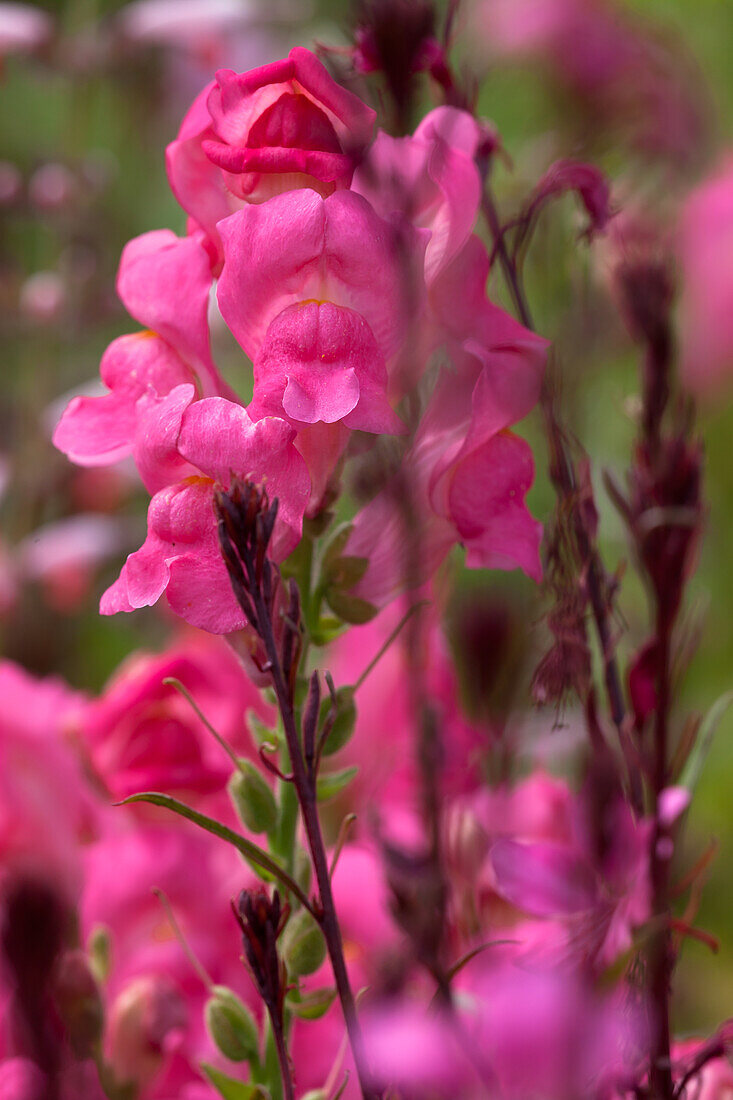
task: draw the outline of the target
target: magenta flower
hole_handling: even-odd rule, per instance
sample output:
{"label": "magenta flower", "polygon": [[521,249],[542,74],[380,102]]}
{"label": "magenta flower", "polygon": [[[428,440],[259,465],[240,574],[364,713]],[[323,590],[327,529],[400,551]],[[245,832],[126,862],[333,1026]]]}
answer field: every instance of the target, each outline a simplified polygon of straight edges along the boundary
{"label": "magenta flower", "polygon": [[474,157],[486,134],[477,121],[466,112],[450,107],[439,107],[429,113],[420,123],[412,137],[395,138],[380,130],[366,158],[355,172],[352,189],[365,196],[382,216],[387,217],[396,213],[406,217],[417,226],[431,230],[425,257],[425,273],[428,284],[464,245],[472,231],[479,204],[481,184]]}
{"label": "magenta flower", "polygon": [[[103,357],[100,369],[102,380],[111,392],[101,397],[76,397],[71,400],[54,433],[54,444],[79,465],[92,466],[117,462],[144,444],[138,423],[140,397],[152,394],[165,397],[175,386],[185,383],[194,385],[199,396],[231,395],[211,360],[207,315],[211,278],[209,259],[199,236],[179,239],[167,229],[146,234],[130,242],[123,251],[117,282],[118,294],[133,317],[146,327],[146,331],[114,340]],[[174,473],[148,470],[143,467],[140,472],[148,488],[154,493],[174,478]]]}
{"label": "magenta flower", "polygon": [[[461,356],[456,373],[444,370],[398,477],[358,514],[347,547],[348,554],[369,559],[369,567],[353,593],[379,607],[393,597],[406,581],[411,538],[415,538],[419,556],[419,583],[426,582],[455,543],[464,545],[469,568],[521,569],[536,581],[542,577],[539,553],[542,527],[527,511],[525,498],[534,478],[534,463],[528,443],[506,429],[528,412],[538,397],[543,355],[527,356],[519,346],[489,348],[467,341],[472,351]],[[409,529],[405,519],[406,500],[412,514]]]}
{"label": "magenta flower", "polygon": [[356,157],[371,139],[376,113],[352,93],[337,84],[311,52],[299,47],[291,50],[288,58],[238,75],[225,69],[198,96],[183,121],[178,137],[167,149],[168,178],[179,202],[219,249],[216,223],[245,203],[261,202],[276,194],[302,187],[314,188],[324,196],[350,185]]}
{"label": "magenta flower", "polygon": [[402,427],[388,400],[389,363],[399,350],[410,320],[409,308],[420,312],[425,236],[406,226],[401,232],[379,217],[363,197],[340,191],[325,199],[310,189],[284,193],[259,206],[249,206],[219,224],[226,259],[217,292],[222,315],[254,365],[254,395],[250,410],[255,419],[267,414],[285,416],[296,426],[342,421],[346,427],[373,432],[398,432]]}
{"label": "magenta flower", "polygon": [[150,399],[146,409],[146,428],[150,442],[148,453],[173,454],[181,461],[180,480],[155,493],[148,510],[148,536],[142,548],[129,556],[118,579],[104,594],[99,608],[104,615],[155,604],[164,592],[172,609],[186,621],[212,633],[227,633],[244,628],[245,619],[233,594],[219,546],[213,500],[216,485],[229,487],[233,474],[266,482],[271,499],[277,497],[280,505],[272,543],[272,556],[281,561],[300,540],[303,517],[310,493],[310,482],[305,464],[293,446],[294,430],[284,421],[269,416],[254,423],[244,408],[220,397],[194,401],[193,385],[178,386],[165,398]]}

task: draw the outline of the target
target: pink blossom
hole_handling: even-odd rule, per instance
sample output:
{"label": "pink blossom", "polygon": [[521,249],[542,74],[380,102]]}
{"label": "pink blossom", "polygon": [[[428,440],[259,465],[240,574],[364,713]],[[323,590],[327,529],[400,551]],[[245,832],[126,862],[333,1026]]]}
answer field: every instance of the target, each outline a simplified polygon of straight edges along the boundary
{"label": "pink blossom", "polygon": [[311,52],[297,46],[286,59],[238,75],[228,70],[221,70],[214,81],[200,93],[184,119],[177,139],[167,147],[168,178],[179,202],[218,247],[216,223],[246,203],[257,202],[298,187],[313,187],[325,196],[350,184],[355,157],[371,138],[375,113],[352,93],[337,85]]}
{"label": "pink blossom", "polygon": [[379,217],[363,197],[342,190],[325,199],[310,189],[280,195],[263,204],[246,207],[219,225],[226,259],[217,292],[223,317],[254,365],[253,416],[284,415],[295,425],[343,422],[346,427],[374,432],[397,432],[401,426],[388,400],[388,365],[399,350],[411,319],[409,309],[420,310],[424,237],[406,227],[401,231]]}
{"label": "pink blossom", "polygon": [[[522,392],[526,366],[519,352],[498,350],[487,357],[483,369],[477,356],[465,356],[456,374],[444,370],[398,477],[357,515],[346,553],[368,559],[370,565],[353,593],[378,607],[384,604],[405,584],[410,556],[418,555],[418,583],[426,582],[454,544],[462,543],[466,550],[466,563],[470,568],[521,569],[535,581],[541,578],[539,551],[542,528],[526,509],[525,498],[534,478],[534,466],[530,448],[524,440],[505,429],[526,411]],[[513,396],[512,378],[521,380]]]}
{"label": "pink blossom", "polygon": [[733,192],[733,158],[728,158],[712,176],[692,192],[686,201],[680,216],[678,250],[682,273],[680,350],[682,376],[687,387],[694,393],[702,395],[712,393],[726,382],[733,368]]}
{"label": "pink blossom", "polygon": [[[54,433],[54,444],[81,466],[107,465],[146,448],[145,432],[138,424],[140,398],[152,394],[165,397],[177,384],[193,384],[199,396],[231,395],[211,360],[207,314],[211,276],[208,256],[199,236],[180,239],[166,229],[149,233],[130,242],[123,251],[118,275],[117,290],[124,304],[133,317],[147,327],[145,332],[121,337],[111,343],[104,355],[99,372],[110,393],[100,397],[76,397],[71,400]],[[148,488],[154,492],[175,480],[175,470],[142,468],[140,472]]]}
{"label": "pink blossom", "polygon": [[355,172],[352,189],[366,197],[384,218],[399,212],[416,225],[429,230],[431,234],[425,256],[425,277],[429,284],[436,274],[462,247],[472,231],[478,208],[481,184],[474,157],[485,136],[481,125],[468,113],[451,107],[438,107],[425,116],[411,137],[394,138],[380,130],[367,156]]}
{"label": "pink blossom", "polygon": [[0,56],[15,53],[25,53],[33,51],[45,43],[52,35],[53,23],[49,15],[34,5],[12,2],[1,2],[0,7]]}
{"label": "pink blossom", "polygon": [[97,809],[91,789],[83,776],[79,761],[64,738],[83,710],[85,699],[57,679],[37,680],[10,661],[0,662],[0,693],[3,699],[3,710],[0,722],[0,867],[2,876],[10,872],[35,874],[50,878],[71,895],[80,886],[80,840],[95,827]]}
{"label": "pink blossom", "polygon": [[490,857],[499,893],[519,909],[534,916],[559,919],[567,925],[569,946],[583,958],[598,959],[607,966],[630,948],[634,931],[648,919],[651,911],[651,890],[649,874],[649,852],[653,825],[650,819],[635,821],[626,805],[618,804],[613,815],[613,833],[611,842],[600,867],[595,866],[588,848],[589,838],[582,833],[569,844],[546,841],[523,843],[508,839],[498,839],[492,846]]}
{"label": "pink blossom", "polygon": [[252,877],[235,850],[210,835],[168,817],[147,824],[136,818],[133,829],[123,815],[117,827],[86,852],[80,912],[82,937],[103,929],[110,939],[111,970],[103,988],[109,1024],[105,1034],[105,1053],[122,1077],[142,1082],[146,1100],[165,1100],[182,1095],[183,1087],[200,1080],[199,1060],[217,1060],[211,1041],[205,1032],[202,1010],[208,991],[185,953],[153,888],[163,891],[193,952],[215,983],[227,984],[252,1004],[253,994],[239,958],[241,948],[229,904],[230,897]]}
{"label": "pink blossom", "polygon": [[265,722],[273,716],[262,702],[260,693],[246,676],[229,646],[218,638],[199,634],[160,655],[134,654],[118,670],[102,695],[85,709],[80,730],[89,747],[92,762],[116,800],[139,791],[154,790],[176,794],[186,801],[222,791],[231,772],[231,763],[196,714],[188,701],[163,680],[173,677],[182,683],[213,727],[239,755],[251,755],[253,750],[246,721],[250,710]]}
{"label": "pink blossom", "polygon": [[166,398],[151,398],[146,405],[146,433],[149,453],[170,453],[181,462],[180,480],[154,494],[148,512],[148,536],[142,548],[129,556],[117,581],[104,593],[99,610],[105,615],[155,604],[164,592],[172,609],[190,624],[217,634],[243,629],[246,620],[234,597],[219,546],[213,498],[216,485],[229,486],[233,474],[266,482],[268,494],[280,504],[272,542],[272,556],[279,561],[298,543],[311,487],[304,462],[292,444],[295,432],[282,420],[269,417],[254,423],[242,407],[219,397],[195,401],[192,385],[177,386]]}

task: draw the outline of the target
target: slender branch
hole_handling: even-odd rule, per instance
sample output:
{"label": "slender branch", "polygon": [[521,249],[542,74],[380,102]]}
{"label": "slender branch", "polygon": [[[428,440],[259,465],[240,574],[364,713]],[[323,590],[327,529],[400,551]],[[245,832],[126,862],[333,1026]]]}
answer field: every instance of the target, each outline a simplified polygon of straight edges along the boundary
{"label": "slender branch", "polygon": [[336,915],[325,848],[318,815],[315,784],[308,777],[299,741],[292,702],[286,685],[276,644],[270,615],[258,585],[254,585],[252,594],[262,638],[267,656],[290,755],[294,780],[320,894],[321,911],[318,917],[327,946],[350,1040],[363,1095],[366,1100],[375,1095],[368,1083],[368,1075],[363,1058],[363,1040],[345,962],[341,934]]}

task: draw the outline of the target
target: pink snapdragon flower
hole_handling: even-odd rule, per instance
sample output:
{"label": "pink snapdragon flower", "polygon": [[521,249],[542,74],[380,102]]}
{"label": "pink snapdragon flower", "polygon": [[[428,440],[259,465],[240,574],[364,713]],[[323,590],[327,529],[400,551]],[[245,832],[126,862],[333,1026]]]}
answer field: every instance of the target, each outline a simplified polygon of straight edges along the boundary
{"label": "pink snapdragon flower", "polygon": [[246,203],[261,202],[274,195],[302,187],[314,188],[324,196],[350,184],[356,158],[371,139],[376,114],[356,96],[336,83],[311,52],[298,46],[283,60],[240,74],[221,69],[215,80],[200,93],[184,119],[177,139],[167,149],[167,170],[172,189],[181,205],[207,234],[218,253],[219,240],[216,223]]}
{"label": "pink snapdragon flower", "polygon": [[400,229],[379,217],[363,197],[343,190],[324,199],[312,189],[302,189],[277,196],[266,203],[245,208],[219,224],[226,259],[218,287],[218,299],[223,318],[254,364],[254,394],[250,412],[255,418],[268,414],[284,416],[296,426],[342,422],[346,427],[373,432],[399,432],[401,425],[388,400],[390,361],[398,354],[411,320],[419,314],[423,298],[421,269],[427,236],[405,226]]}
{"label": "pink snapdragon flower", "polygon": [[417,226],[430,230],[431,235],[425,253],[425,276],[430,284],[438,271],[455,256],[472,232],[479,205],[481,185],[474,157],[487,138],[485,128],[466,112],[452,107],[442,106],[428,113],[418,126],[413,136],[395,138],[381,131],[354,175],[352,190],[365,196],[383,217],[401,213]]}
{"label": "pink snapdragon flower", "polygon": [[[523,399],[525,366],[519,353],[501,350],[491,355],[482,368],[479,358],[467,354],[456,373],[444,370],[398,476],[357,515],[346,549],[347,554],[368,559],[368,568],[352,593],[378,607],[390,600],[406,582],[410,560],[418,559],[417,584],[427,581],[456,542],[465,546],[468,568],[521,569],[537,582],[541,577],[539,548],[543,528],[528,512],[525,498],[535,476],[531,450],[525,441],[506,428],[530,410]],[[512,396],[512,376],[522,379]]]}
{"label": "pink snapdragon flower", "polygon": [[173,687],[162,682],[173,677],[183,684],[210,723],[239,755],[252,755],[253,749],[247,725],[247,714],[251,710],[264,722],[273,717],[258,691],[243,671],[231,649],[218,638],[197,634],[160,655],[135,654],[119,668],[101,696],[89,704],[83,715],[80,731],[89,749],[93,764],[116,800],[137,792],[154,790],[175,794],[190,803],[222,792],[231,772],[231,763],[188,703]]}
{"label": "pink snapdragon flower", "polygon": [[695,394],[712,393],[727,381],[733,369],[733,157],[729,157],[714,175],[693,191],[686,201],[680,216],[678,250],[682,274],[680,353],[682,377],[687,387]]}
{"label": "pink snapdragon flower", "polygon": [[148,536],[142,547],[128,557],[118,580],[103,594],[100,609],[103,615],[154,605],[165,591],[170,607],[188,623],[213,633],[227,633],[242,629],[247,622],[233,594],[219,546],[213,502],[216,486],[229,487],[233,474],[265,482],[270,496],[280,501],[271,547],[272,557],[281,561],[298,543],[311,486],[304,461],[293,446],[294,430],[284,421],[270,416],[254,423],[244,408],[217,396],[196,401],[193,385],[180,385],[164,398],[150,397],[145,404],[144,421],[150,462],[168,463],[168,455],[180,463],[179,480],[156,493],[148,509]]}
{"label": "pink snapdragon flower", "polygon": [[91,466],[111,464],[133,453],[145,483],[152,493],[175,480],[176,463],[172,470],[147,468],[139,453],[146,446],[145,431],[140,429],[138,401],[148,395],[166,396],[176,385],[191,384],[198,396],[231,395],[211,359],[207,313],[212,278],[208,256],[199,235],[180,239],[166,229],[148,233],[129,242],[123,251],[117,281],[118,294],[131,315],[147,328],[144,332],[115,339],[105,352],[100,369],[102,380],[111,392],[101,397],[73,397],[54,433],[54,444],[79,465]]}
{"label": "pink snapdragon flower", "polygon": [[53,34],[54,24],[49,14],[34,5],[7,0],[7,2],[0,2],[0,58],[12,53],[30,53],[45,44]]}

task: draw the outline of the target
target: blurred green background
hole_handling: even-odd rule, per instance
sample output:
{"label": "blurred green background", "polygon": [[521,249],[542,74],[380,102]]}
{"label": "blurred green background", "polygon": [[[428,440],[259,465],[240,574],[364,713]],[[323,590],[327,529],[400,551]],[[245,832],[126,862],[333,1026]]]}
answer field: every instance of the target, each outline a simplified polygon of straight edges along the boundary
{"label": "blurred green background", "polygon": [[[48,442],[57,398],[95,378],[101,353],[112,338],[135,328],[114,295],[114,277],[122,246],[138,233],[165,226],[184,233],[186,220],[167,187],[163,153],[192,97],[218,67],[246,68],[282,56],[293,44],[344,43],[349,9],[338,0],[251,5],[245,28],[237,34],[134,38],[125,22],[127,5],[110,0],[37,3],[53,19],[52,38],[33,54],[11,53],[2,58],[0,130],[0,319],[2,327],[2,399],[0,403],[0,453],[8,478],[1,504],[0,551],[11,565],[41,526],[83,510],[124,516],[129,550],[140,544],[146,499],[125,477],[110,481],[80,474]],[[461,63],[481,73],[480,111],[495,123],[515,167],[499,167],[495,186],[503,209],[511,214],[526,190],[556,155],[594,156],[625,194],[644,193],[654,210],[673,221],[676,202],[720,161],[733,121],[733,7],[728,0],[638,0],[623,8],[658,24],[691,64],[692,79],[703,96],[711,129],[697,156],[674,175],[630,154],[611,134],[595,133],[587,143],[569,121],[543,70],[533,65],[492,64],[474,39],[456,46]],[[612,570],[628,556],[623,530],[602,489],[600,471],[606,467],[622,478],[635,428],[628,405],[637,388],[637,356],[609,305],[602,286],[600,249],[577,245],[577,210],[564,199],[544,220],[527,263],[528,285],[540,330],[557,341],[566,375],[563,393],[572,428],[593,456],[605,560]],[[60,673],[81,689],[98,690],[122,658],[135,648],[163,642],[168,627],[156,612],[102,619],[95,613],[99,592],[117,573],[121,555],[117,552],[80,581],[74,599],[63,597],[69,577],[25,581],[0,618],[3,652],[38,673]],[[680,1031],[708,1030],[731,1012],[733,977],[733,713],[724,716],[692,811],[685,856],[692,861],[714,836],[720,848],[697,922],[722,942],[718,957],[691,940],[684,947],[677,1012]],[[677,724],[688,710],[706,711],[733,683],[733,587],[729,549],[733,514],[733,388],[699,411],[707,458],[707,531],[688,607],[689,631],[703,627],[699,649],[682,685]],[[621,652],[627,655],[645,638],[647,612],[643,591],[628,571],[621,597]],[[517,598],[538,653],[539,606],[527,580],[496,574],[480,582]],[[542,471],[544,452],[539,421],[525,429],[536,446],[539,474],[531,505],[541,520],[549,516],[553,499]],[[225,333],[215,333],[217,356],[234,384],[246,385],[246,366]],[[178,0],[189,13],[199,0]],[[423,85],[419,95],[427,107],[431,100]]]}

